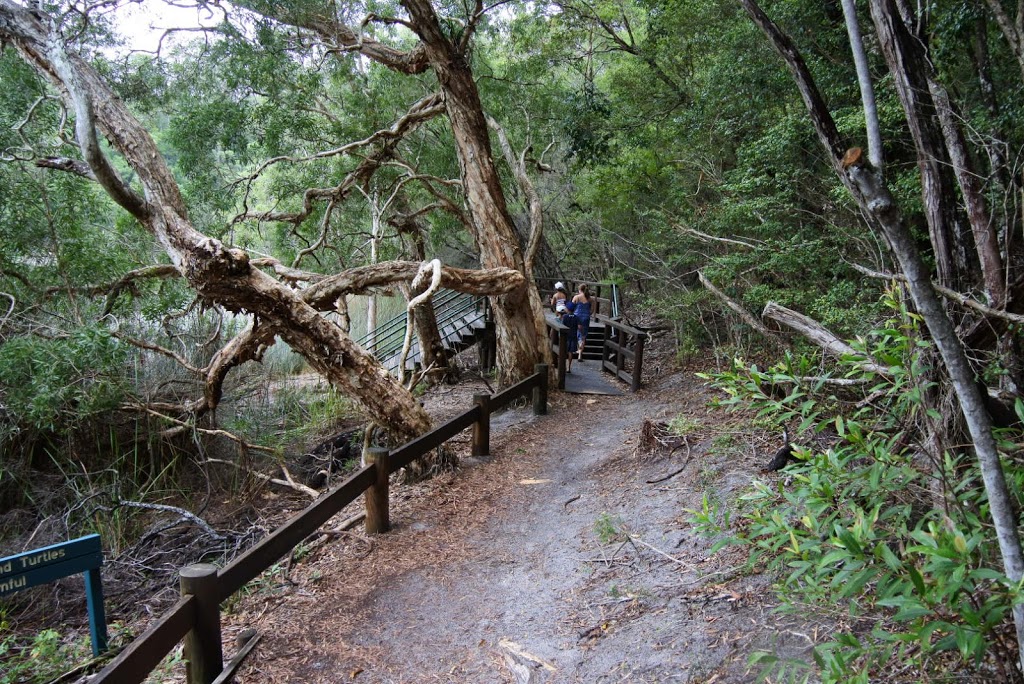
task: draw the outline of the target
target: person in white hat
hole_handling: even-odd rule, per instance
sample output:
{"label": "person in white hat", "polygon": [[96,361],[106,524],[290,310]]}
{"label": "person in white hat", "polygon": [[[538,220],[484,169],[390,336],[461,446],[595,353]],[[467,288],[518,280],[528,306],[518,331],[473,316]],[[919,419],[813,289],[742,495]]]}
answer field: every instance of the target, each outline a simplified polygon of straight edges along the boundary
{"label": "person in white hat", "polygon": [[565,302],[568,298],[566,289],[564,284],[560,281],[555,283],[555,292],[552,296],[550,302],[551,309],[557,313],[557,305],[559,301]]}

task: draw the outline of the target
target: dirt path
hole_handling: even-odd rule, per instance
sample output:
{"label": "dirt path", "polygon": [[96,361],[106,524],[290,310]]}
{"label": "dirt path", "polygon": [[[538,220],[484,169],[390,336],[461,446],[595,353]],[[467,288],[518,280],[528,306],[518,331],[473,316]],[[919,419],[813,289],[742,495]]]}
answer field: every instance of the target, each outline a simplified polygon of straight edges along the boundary
{"label": "dirt path", "polygon": [[[421,486],[394,488],[393,532],[369,540],[351,533],[311,552],[291,569],[289,584],[273,576],[233,609],[227,635],[251,625],[265,635],[238,682],[746,682],[753,678],[745,663],[755,649],[769,650],[782,657],[806,657],[815,625],[775,615],[765,579],[738,571],[742,558],[734,552],[705,557],[710,543],[692,532],[685,509],[699,507],[703,496],[728,502],[748,483],[763,458],[752,435],[728,425],[708,425],[705,392],[696,379],[677,376],[637,395],[597,398],[552,394],[551,415],[535,419],[525,407],[502,414],[491,434],[493,455]],[[681,414],[691,429],[675,451],[638,449],[644,419],[662,420]]]}

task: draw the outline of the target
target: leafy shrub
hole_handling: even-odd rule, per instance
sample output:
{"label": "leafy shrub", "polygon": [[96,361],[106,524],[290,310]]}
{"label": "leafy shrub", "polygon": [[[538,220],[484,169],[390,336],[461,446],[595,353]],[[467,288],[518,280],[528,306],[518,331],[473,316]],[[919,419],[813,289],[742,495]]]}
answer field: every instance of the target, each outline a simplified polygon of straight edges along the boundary
{"label": "leafy shrub", "polygon": [[[867,400],[842,402],[827,392],[825,379],[812,383],[803,379],[811,365],[809,359],[788,357],[765,372],[738,361],[731,370],[708,377],[726,394],[723,405],[746,405],[784,421],[800,419],[800,430],[834,430],[839,440],[823,451],[796,449],[801,462],[787,469],[786,484],[756,480],[730,519],[708,502],[692,514],[694,521],[705,533],[723,535],[714,548],[740,543],[750,550],[749,562],[776,574],[782,608],[806,610],[808,603],[852,626],[814,649],[814,666],[824,682],[868,682],[895,665],[910,665],[922,672],[947,670],[952,656],[965,668],[1013,667],[1012,647],[1003,637],[1012,604],[1021,600],[1020,589],[1003,575],[988,519],[988,506],[977,465],[962,454],[922,454],[913,448],[916,424],[941,418],[926,402],[931,386],[925,361],[931,346],[919,338],[917,318],[905,311],[857,343],[890,371],[888,378],[861,371],[858,359],[845,359],[838,365],[848,379],[858,381]],[[767,670],[795,675],[801,668],[767,654],[756,654],[751,662]],[[1009,484],[1019,498],[1023,471],[1007,463]]]}
{"label": "leafy shrub", "polygon": [[87,326],[76,329],[64,336],[52,339],[16,336],[0,345],[0,391],[4,412],[4,420],[0,430],[0,442],[18,430],[28,428],[44,432],[70,430],[92,415],[116,406],[122,396],[123,365],[127,356],[124,347],[101,326]]}
{"label": "leafy shrub", "polygon": [[[4,662],[4,667],[0,669],[0,684],[32,684],[51,681],[69,669],[77,662],[85,661],[89,653],[89,636],[85,636],[71,641],[62,640],[61,635],[54,629],[45,629],[38,633],[30,642],[24,643],[14,635],[9,635],[0,640],[0,662]],[[0,626],[7,626],[0,621]]]}

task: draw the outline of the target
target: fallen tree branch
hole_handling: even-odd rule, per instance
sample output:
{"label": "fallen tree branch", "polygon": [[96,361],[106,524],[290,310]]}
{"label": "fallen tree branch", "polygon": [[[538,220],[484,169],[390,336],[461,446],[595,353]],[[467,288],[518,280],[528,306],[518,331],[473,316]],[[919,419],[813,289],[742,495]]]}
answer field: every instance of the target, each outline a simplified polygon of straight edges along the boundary
{"label": "fallen tree branch", "polygon": [[762,317],[770,319],[793,329],[800,333],[822,348],[827,353],[836,358],[851,357],[857,359],[860,369],[886,377],[891,375],[888,368],[877,363],[865,354],[856,350],[811,318],[773,302],[769,302],[762,313]]}
{"label": "fallen tree branch", "polygon": [[277,485],[289,488],[307,495],[314,499],[319,497],[320,493],[315,489],[294,481],[286,469],[281,467],[288,479],[286,480],[279,479],[258,471],[246,468],[236,463],[227,460],[215,458],[207,458],[204,464],[221,464],[231,466],[249,475],[266,482]]}
{"label": "fallen tree branch", "polygon": [[180,520],[187,520],[195,524],[211,537],[219,541],[224,541],[227,537],[217,532],[203,519],[191,512],[179,507],[164,504],[148,503],[125,500],[119,500],[118,505],[124,507],[128,507],[166,512],[172,512],[181,516]]}
{"label": "fallen tree branch", "polygon": [[720,242],[728,244],[740,246],[747,249],[755,250],[759,248],[759,245],[754,244],[740,240],[715,236],[684,226],[677,224],[673,224],[673,227],[681,231],[692,235],[705,242]]}
{"label": "fallen tree branch", "polygon": [[764,337],[778,344],[781,344],[779,337],[760,322],[756,320],[750,312],[729,297],[706,278],[702,271],[698,270],[697,273],[700,283],[710,292],[718,298],[730,309],[739,315],[742,320]]}
{"label": "fallen tree branch", "polygon": [[165,431],[165,436],[171,436],[187,430],[207,435],[223,437],[238,444],[244,450],[249,450],[267,453],[275,453],[274,449],[259,445],[251,444],[242,438],[232,433],[222,429],[201,428],[190,423],[170,417],[147,406],[141,406],[142,411],[149,414],[175,424],[175,428]]}

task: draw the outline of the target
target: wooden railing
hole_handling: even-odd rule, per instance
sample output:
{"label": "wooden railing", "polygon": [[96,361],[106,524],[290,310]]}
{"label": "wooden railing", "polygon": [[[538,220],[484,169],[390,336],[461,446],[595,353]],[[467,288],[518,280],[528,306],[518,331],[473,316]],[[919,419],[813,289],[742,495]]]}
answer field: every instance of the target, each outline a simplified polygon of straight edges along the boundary
{"label": "wooden railing", "polygon": [[554,353],[555,351],[556,375],[556,382],[557,388],[561,390],[565,388],[565,379],[568,354],[567,350],[568,346],[568,336],[570,333],[575,334],[575,331],[571,331],[568,327],[562,324],[557,318],[553,319],[549,316],[545,316],[545,320],[547,327],[551,332],[550,336]]}
{"label": "wooden railing", "polygon": [[[595,316],[593,320],[605,326],[601,355],[601,368],[614,374],[617,378],[630,385],[631,391],[636,392],[641,388],[644,343],[647,337],[646,333],[616,320],[603,316]],[[545,317],[546,325],[552,332],[552,348],[555,354],[557,389],[564,389],[567,360],[568,335],[575,333],[557,320],[550,317]]]}
{"label": "wooden railing", "polygon": [[534,414],[547,414],[548,366],[538,363],[533,375],[497,394],[475,395],[473,407],[430,432],[394,450],[370,449],[366,455],[366,465],[222,569],[206,563],[189,566],[180,570],[181,599],[91,680],[91,684],[137,684],[143,681],[178,643],[184,640],[188,684],[208,684],[228,680],[231,670],[225,670],[221,645],[220,604],[287,554],[328,520],[365,492],[366,531],[373,534],[385,532],[389,529],[388,498],[388,476],[438,447],[468,427],[473,426],[472,454],[478,456],[490,454],[490,415],[532,391]]}
{"label": "wooden railing", "polygon": [[[633,327],[604,316],[595,316],[596,321],[605,326],[601,365],[604,370],[614,373],[621,380],[630,384],[631,391],[636,392],[641,388],[644,344],[647,337],[646,333]],[[627,360],[631,363],[631,367],[627,372],[626,365]]]}

